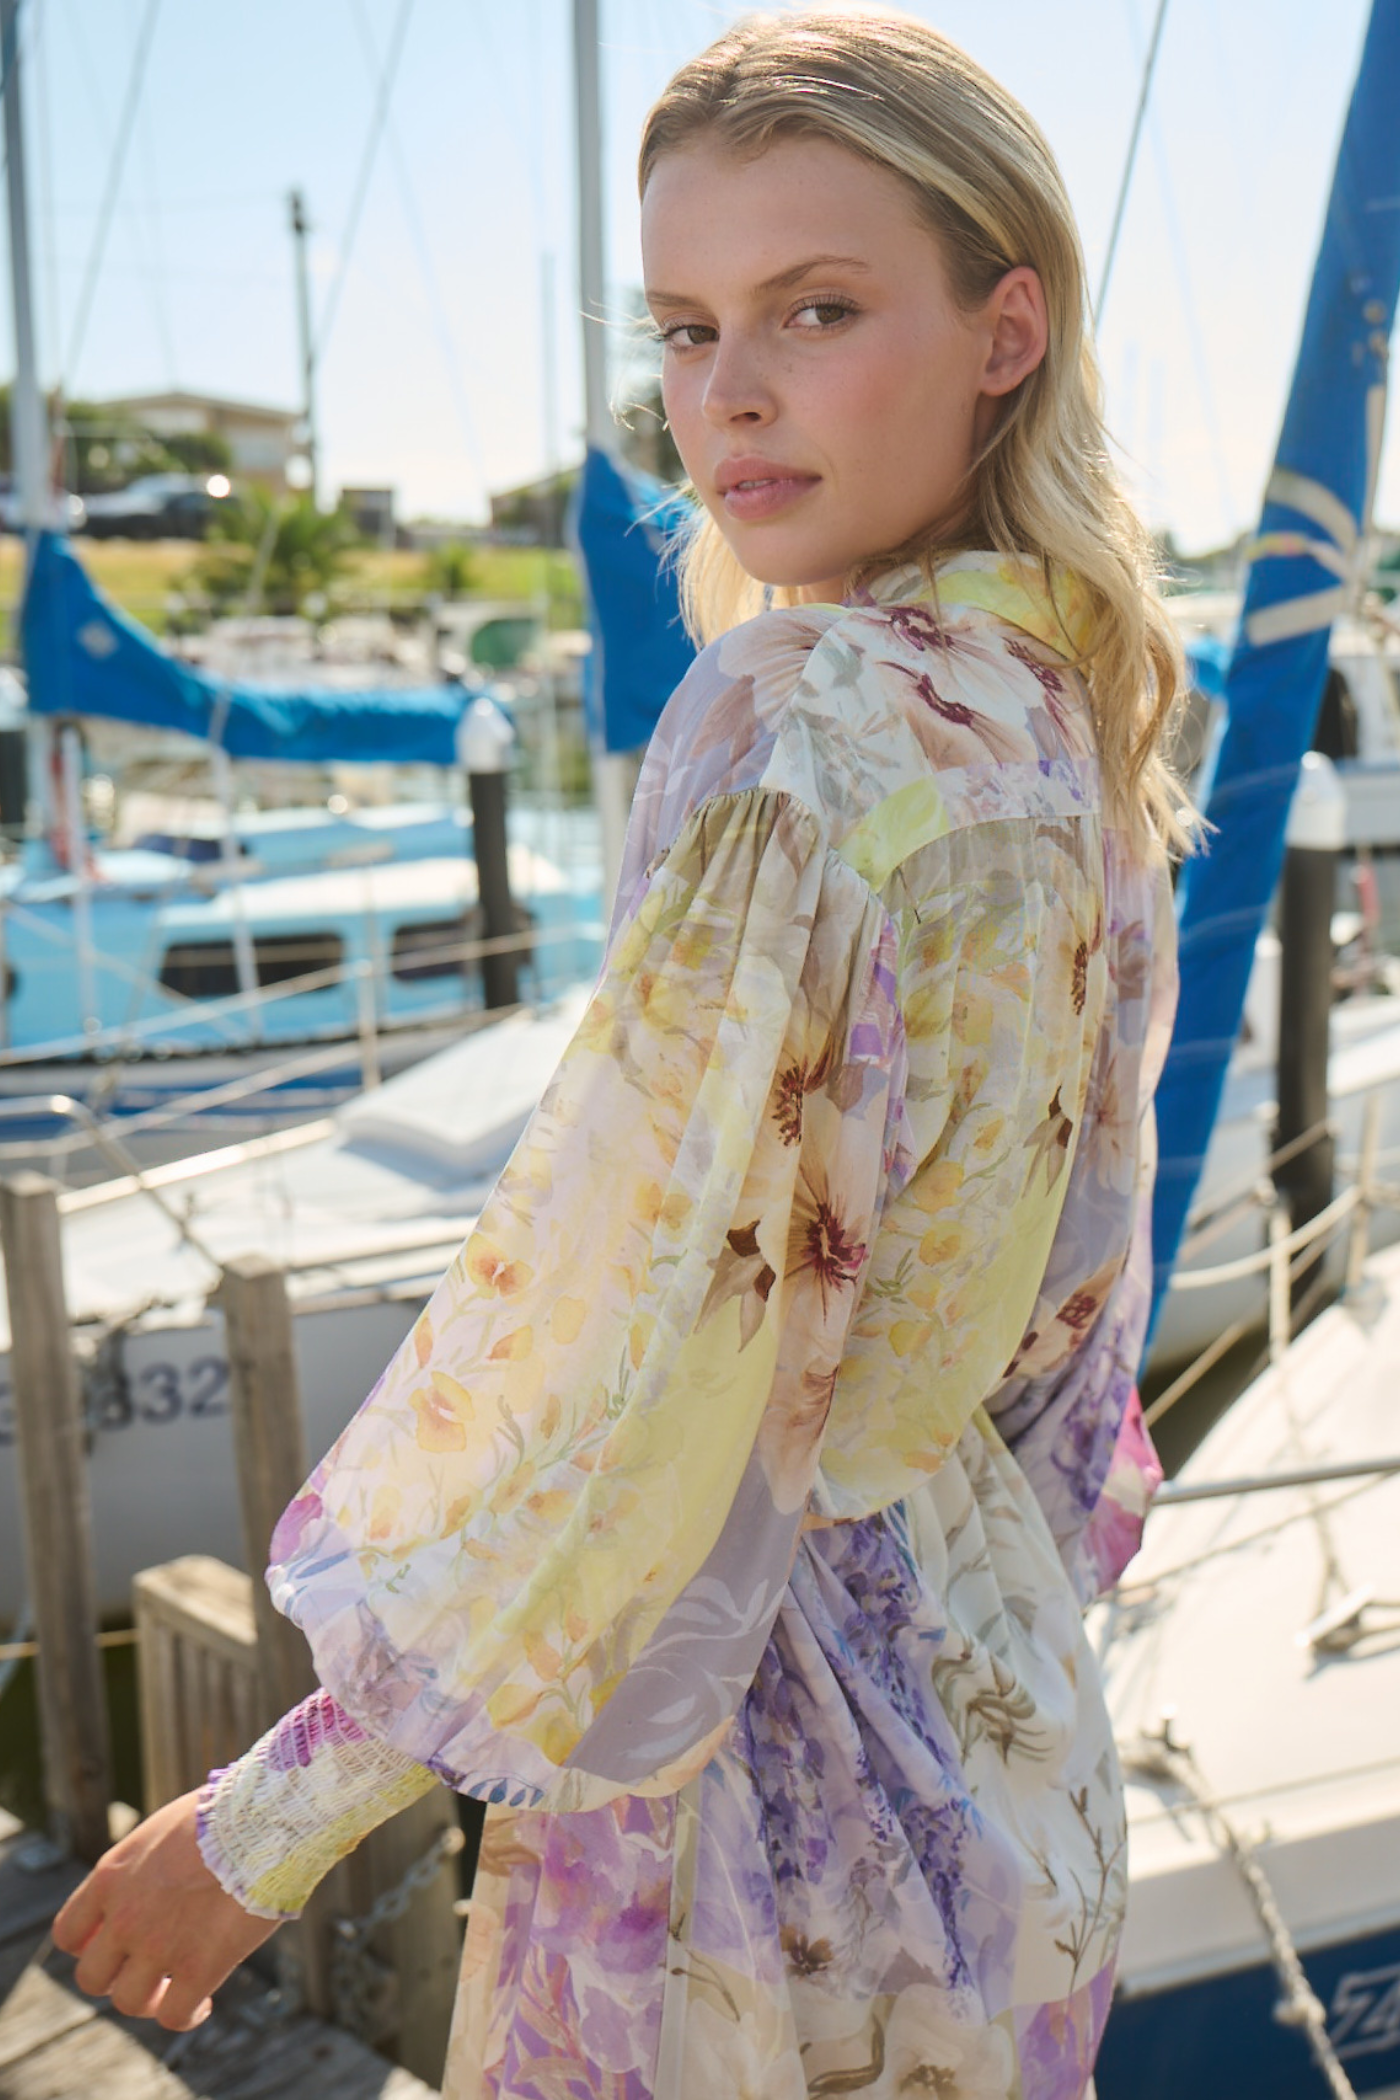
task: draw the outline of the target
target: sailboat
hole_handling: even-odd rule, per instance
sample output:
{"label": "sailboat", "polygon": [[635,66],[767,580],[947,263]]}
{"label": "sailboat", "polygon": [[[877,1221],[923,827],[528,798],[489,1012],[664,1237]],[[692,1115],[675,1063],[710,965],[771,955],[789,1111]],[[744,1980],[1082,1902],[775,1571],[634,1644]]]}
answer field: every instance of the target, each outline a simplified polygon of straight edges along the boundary
{"label": "sailboat", "polygon": [[[1284,1218],[1271,1363],[1164,1490],[1143,1546],[1093,1628],[1129,1786],[1131,1879],[1126,1940],[1097,2076],[1099,2100],[1236,2100],[1240,2094],[1400,2094],[1400,1766],[1394,1752],[1400,1710],[1400,1614],[1394,1545],[1400,1502],[1394,1399],[1400,1339],[1400,1254],[1393,1248],[1367,1261],[1357,1229],[1344,1298],[1290,1343]],[[1400,142],[1391,97],[1400,64],[1400,0],[1374,0],[1339,155],[1291,393],[1226,682],[1227,723],[1207,786],[1206,813],[1218,827],[1210,854],[1187,870],[1179,890],[1183,999],[1157,1107],[1164,1149],[1155,1214],[1158,1300],[1165,1294],[1238,1032],[1258,935],[1282,863],[1286,818],[1327,679],[1330,628],[1353,604],[1376,479],[1389,345],[1400,286]]]}
{"label": "sailboat", "polygon": [[[256,1247],[285,1264],[294,1313],[309,1444],[325,1448],[363,1398],[367,1366],[387,1361],[470,1224],[578,1022],[581,992],[565,988],[586,978],[600,901],[596,882],[560,899],[563,931],[577,924],[574,968],[533,987],[538,1004],[452,1044],[370,1090],[210,1152],[128,1170],[62,1197],[70,1312],[84,1355],[93,1437],[89,1459],[99,1595],[104,1612],[125,1612],[137,1568],[198,1548],[241,1563],[225,1399],[227,1365],[221,1316],[212,1300],[221,1261]],[[616,877],[634,750],[693,656],[681,624],[675,580],[660,557],[669,523],[664,490],[618,460],[603,365],[602,201],[599,177],[597,0],[576,0],[581,282],[589,444],[574,529],[584,560],[593,644],[584,687],[595,739],[594,776],[610,883]],[[23,1582],[18,1526],[0,1523],[0,1621],[20,1611]],[[13,1436],[6,1381],[8,1333],[0,1300],[0,1511],[12,1498]],[[414,738],[449,736],[448,710],[431,697],[405,703],[404,717]],[[205,711],[219,698],[164,667],[170,709]],[[235,734],[263,740],[269,732],[254,703]],[[46,544],[69,592],[88,589]],[[81,648],[82,620],[66,623],[63,649]]]}
{"label": "sailboat", "polygon": [[[482,1014],[482,918],[471,828],[446,796],[439,810],[399,812],[402,821],[352,826],[319,866],[250,866],[231,810],[231,761],[436,766],[458,783],[462,726],[493,701],[458,680],[426,688],[277,686],[217,678],[172,656],[96,591],[58,524],[48,476],[49,445],[32,335],[20,53],[7,7],[4,103],[17,365],[11,417],[27,558],[21,625],[27,692],[28,777],[37,808],[20,851],[0,867],[0,1159],[52,1138],[63,1148],[62,1121],[123,1120],[122,1146],[140,1160],[189,1144],[210,1097],[270,1128],[332,1105],[364,1082],[426,1054]],[[200,740],[225,800],[218,856],[197,866],[174,840],[113,849],[90,840],[82,813],[80,721],[97,717]],[[597,869],[561,867],[544,849],[543,826],[519,822],[509,856],[516,923],[489,930],[517,944],[524,994],[538,997],[596,966],[601,934]],[[324,812],[308,812],[303,835],[322,833]],[[286,822],[265,835],[286,846]],[[289,1049],[312,1053],[288,1066]]]}

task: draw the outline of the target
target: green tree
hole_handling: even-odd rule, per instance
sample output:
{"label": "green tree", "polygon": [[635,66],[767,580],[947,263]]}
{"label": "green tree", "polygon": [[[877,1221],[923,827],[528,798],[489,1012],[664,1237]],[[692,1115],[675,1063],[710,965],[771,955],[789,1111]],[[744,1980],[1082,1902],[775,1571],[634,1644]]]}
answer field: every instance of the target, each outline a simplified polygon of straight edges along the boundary
{"label": "green tree", "polygon": [[353,549],[360,543],[352,525],[343,512],[320,512],[307,494],[278,503],[260,490],[253,490],[220,509],[192,578],[216,610],[226,611],[238,606],[281,614],[303,612],[312,597],[328,598],[345,578]]}
{"label": "green tree", "polygon": [[424,587],[449,601],[469,596],[476,587],[478,564],[473,550],[462,542],[454,540],[433,548],[428,553],[424,567]]}

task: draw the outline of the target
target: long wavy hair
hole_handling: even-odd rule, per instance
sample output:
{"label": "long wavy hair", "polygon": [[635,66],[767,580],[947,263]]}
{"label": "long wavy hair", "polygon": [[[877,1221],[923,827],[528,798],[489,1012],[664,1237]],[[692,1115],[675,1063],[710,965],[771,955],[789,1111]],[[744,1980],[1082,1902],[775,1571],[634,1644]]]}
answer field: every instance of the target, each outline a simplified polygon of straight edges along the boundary
{"label": "long wavy hair", "polygon": [[[1077,578],[1089,611],[1088,642],[1074,655],[1088,688],[1109,806],[1118,821],[1179,851],[1190,845],[1197,823],[1164,752],[1185,686],[1182,646],[1160,596],[1156,550],[1112,466],[1102,416],[1102,385],[1091,341],[1084,265],[1072,209],[1049,144],[1021,105],[960,49],[926,25],[902,14],[860,11],[753,16],[737,24],[678,72],[647,117],[640,148],[639,189],[663,156],[705,137],[742,156],[759,155],[774,139],[805,135],[834,141],[905,180],[941,248],[953,296],[965,311],[981,307],[1008,269],[1029,264],[1044,286],[1050,326],[1046,357],[1002,403],[995,428],[974,464],[956,530],[933,524],[910,543],[884,550],[847,579],[853,589],[893,565],[918,560],[928,572],[954,551],[978,546],[1040,563],[1047,578],[1063,567]],[[703,643],[793,593],[769,591],[744,571],[711,518],[697,506],[697,521],[678,554],[683,607],[691,632]]]}

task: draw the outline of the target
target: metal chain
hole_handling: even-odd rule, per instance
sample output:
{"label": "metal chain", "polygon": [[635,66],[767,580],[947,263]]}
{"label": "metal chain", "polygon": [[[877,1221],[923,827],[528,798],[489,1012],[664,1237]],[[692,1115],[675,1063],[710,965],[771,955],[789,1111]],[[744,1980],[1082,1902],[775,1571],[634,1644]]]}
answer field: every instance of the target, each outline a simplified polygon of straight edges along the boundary
{"label": "metal chain", "polygon": [[1123,1757],[1125,1769],[1148,1778],[1171,1780],[1190,1796],[1215,1843],[1234,1861],[1269,1941],[1271,1959],[1284,1993],[1274,2015],[1283,2024],[1304,2030],[1315,2063],[1336,2100],[1356,2100],[1356,2094],[1326,2030],[1326,2011],[1308,1981],[1288,1926],[1254,1847],[1239,1831],[1217,1799],[1209,1793],[1190,1749],[1171,1740],[1171,1720],[1165,1719],[1159,1735],[1140,1739]]}
{"label": "metal chain", "polygon": [[393,2027],[392,2008],[387,2004],[392,1972],[371,1953],[368,1943],[379,1928],[403,1916],[419,1891],[431,1884],[445,1861],[462,1851],[466,1838],[456,1823],[443,1828],[419,1858],[361,1916],[337,1918],[332,1928],[331,1989],[337,2024],[369,2044]]}

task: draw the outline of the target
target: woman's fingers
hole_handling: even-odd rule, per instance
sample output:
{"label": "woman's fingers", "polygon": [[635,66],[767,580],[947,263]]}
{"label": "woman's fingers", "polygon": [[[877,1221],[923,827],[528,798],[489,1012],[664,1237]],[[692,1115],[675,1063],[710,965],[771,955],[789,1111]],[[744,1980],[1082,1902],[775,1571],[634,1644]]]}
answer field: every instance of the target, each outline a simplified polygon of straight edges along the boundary
{"label": "woman's fingers", "polygon": [[209,2015],[211,1996],[229,1973],[275,1930],[275,1922],[252,1916],[222,1889],[205,1864],[198,1848],[197,1795],[189,1794],[155,1812],[107,1854],[57,1916],[53,1930],[55,1944],[77,1958],[76,1984],[87,1993],[110,1997],[117,2010],[138,2017],[153,2017],[174,2031],[185,2031]]}
{"label": "woman's fingers", "polygon": [[166,1976],[148,1962],[129,1957],[109,1986],[108,1995],[115,2010],[128,2017],[147,2018],[154,2016],[169,1988]]}
{"label": "woman's fingers", "polygon": [[172,1980],[167,1986],[163,1997],[156,2008],[154,2016],[162,2027],[175,2032],[186,2031],[203,2023],[212,2012],[212,1999],[192,1986]]}
{"label": "woman's fingers", "polygon": [[90,1874],[59,1910],[52,1927],[53,1942],[61,1951],[74,1956],[80,1955],[103,1921],[104,1902],[94,1876]]}
{"label": "woman's fingers", "polygon": [[130,1950],[124,1941],[105,1920],[81,1951],[74,1979],[81,1990],[93,1996],[106,1996],[128,1958]]}

